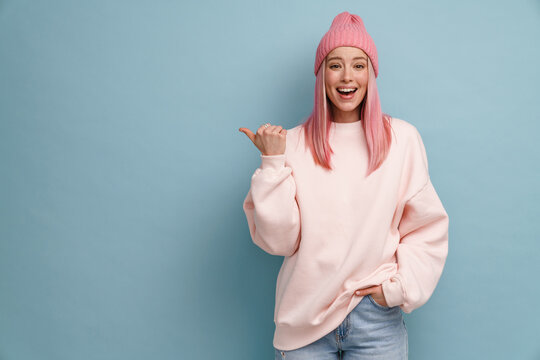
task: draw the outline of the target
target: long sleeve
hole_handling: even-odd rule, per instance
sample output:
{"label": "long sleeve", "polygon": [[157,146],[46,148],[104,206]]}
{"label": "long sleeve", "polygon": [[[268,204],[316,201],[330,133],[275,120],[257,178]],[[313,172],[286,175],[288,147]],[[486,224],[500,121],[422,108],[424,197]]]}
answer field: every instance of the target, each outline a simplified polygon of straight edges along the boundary
{"label": "long sleeve", "polygon": [[300,240],[300,214],[296,198],[296,185],[292,173],[292,168],[285,165],[286,154],[276,155],[261,155],[261,166],[256,169],[251,179],[251,185],[248,193],[243,203],[243,207],[247,220],[252,241],[263,250],[272,255],[291,256],[298,248]]}
{"label": "long sleeve", "polygon": [[410,184],[417,186],[413,194],[403,205],[403,211],[398,226],[400,240],[396,252],[398,270],[396,274],[381,284],[386,301],[389,306],[400,306],[404,312],[409,313],[426,303],[433,293],[442,273],[448,252],[448,236],[449,218],[434,188],[429,175],[427,158],[425,148],[419,133],[415,130],[415,137],[410,155]]}
{"label": "long sleeve", "polygon": [[382,287],[388,306],[395,306],[400,305],[404,312],[409,313],[426,303],[431,296],[441,276],[448,252],[448,232],[449,218],[430,180],[429,179],[425,187],[407,202],[398,228],[401,240],[396,251],[398,266],[398,272],[391,278],[382,283]]}

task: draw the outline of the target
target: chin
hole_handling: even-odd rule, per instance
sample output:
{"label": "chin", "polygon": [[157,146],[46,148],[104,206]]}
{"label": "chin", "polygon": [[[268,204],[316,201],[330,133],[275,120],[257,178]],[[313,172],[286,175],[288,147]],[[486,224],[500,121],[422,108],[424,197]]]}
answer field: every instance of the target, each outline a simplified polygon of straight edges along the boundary
{"label": "chin", "polygon": [[361,103],[353,105],[340,106],[336,106],[340,111],[345,112],[350,112],[356,110],[360,104]]}

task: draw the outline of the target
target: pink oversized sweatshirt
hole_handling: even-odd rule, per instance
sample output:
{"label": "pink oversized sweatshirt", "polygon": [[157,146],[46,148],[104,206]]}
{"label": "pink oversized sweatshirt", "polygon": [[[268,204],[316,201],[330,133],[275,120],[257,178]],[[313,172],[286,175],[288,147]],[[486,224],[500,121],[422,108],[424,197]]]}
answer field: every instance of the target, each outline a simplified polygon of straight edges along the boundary
{"label": "pink oversized sweatshirt", "polygon": [[420,134],[412,124],[394,117],[391,123],[393,130],[392,146],[387,158],[380,168],[366,177],[368,155],[362,120],[351,123],[331,123],[330,144],[333,150],[331,171],[316,165],[309,151],[304,145],[304,135],[300,125],[288,130],[285,154],[267,156],[261,155],[261,164],[252,175],[250,189],[243,203],[252,241],[268,254],[285,256],[277,278],[274,315],[275,329],[273,344],[279,350],[293,350],[311,343],[334,330],[364,297],[355,295],[355,290],[382,284],[382,290],[389,307],[398,306],[408,314],[428,301],[439,280],[448,254],[448,232],[449,218],[430,180],[426,153]]}

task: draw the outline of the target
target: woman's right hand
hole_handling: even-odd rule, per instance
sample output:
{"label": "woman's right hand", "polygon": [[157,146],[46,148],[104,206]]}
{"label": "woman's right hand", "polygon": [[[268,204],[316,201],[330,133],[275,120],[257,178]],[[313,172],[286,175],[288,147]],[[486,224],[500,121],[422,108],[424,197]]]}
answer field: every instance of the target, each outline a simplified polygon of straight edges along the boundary
{"label": "woman's right hand", "polygon": [[286,138],[287,130],[282,128],[281,126],[272,125],[265,127],[266,124],[259,127],[255,135],[251,130],[244,128],[240,128],[239,131],[245,133],[259,150],[261,151],[262,155],[279,155],[285,153],[286,143]]}

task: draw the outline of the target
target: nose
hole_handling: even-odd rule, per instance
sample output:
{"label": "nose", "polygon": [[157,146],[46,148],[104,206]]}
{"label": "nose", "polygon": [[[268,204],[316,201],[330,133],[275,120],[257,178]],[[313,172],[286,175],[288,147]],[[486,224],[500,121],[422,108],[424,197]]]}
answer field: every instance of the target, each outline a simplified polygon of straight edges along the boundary
{"label": "nose", "polygon": [[348,68],[350,67],[345,66],[344,68],[343,75],[343,80],[344,82],[348,82],[348,81],[352,80],[352,69]]}

